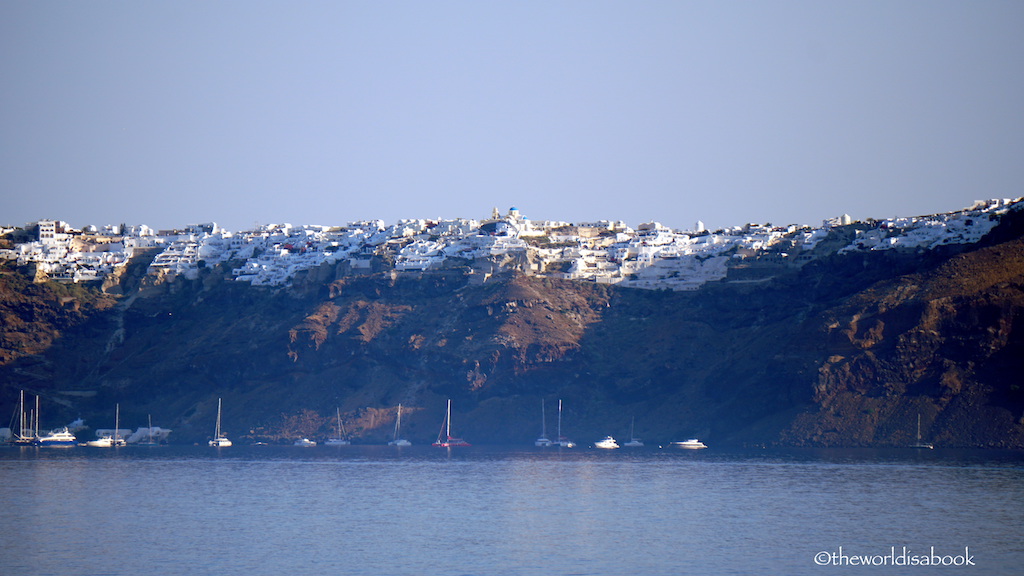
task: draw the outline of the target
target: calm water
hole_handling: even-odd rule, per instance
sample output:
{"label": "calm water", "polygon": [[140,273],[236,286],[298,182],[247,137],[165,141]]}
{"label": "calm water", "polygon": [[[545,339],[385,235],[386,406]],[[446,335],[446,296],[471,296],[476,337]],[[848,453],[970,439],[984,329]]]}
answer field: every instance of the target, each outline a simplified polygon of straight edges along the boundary
{"label": "calm water", "polygon": [[803,451],[726,452],[646,449],[613,451],[478,447],[460,449],[364,447],[235,447],[219,450],[205,447],[28,449],[0,448],[0,526],[4,526],[0,574],[39,575],[241,574],[412,575],[935,574],[934,566],[849,566],[851,556],[932,556],[976,565],[941,569],[941,573],[1020,574],[1024,565],[1024,456],[1021,452]]}

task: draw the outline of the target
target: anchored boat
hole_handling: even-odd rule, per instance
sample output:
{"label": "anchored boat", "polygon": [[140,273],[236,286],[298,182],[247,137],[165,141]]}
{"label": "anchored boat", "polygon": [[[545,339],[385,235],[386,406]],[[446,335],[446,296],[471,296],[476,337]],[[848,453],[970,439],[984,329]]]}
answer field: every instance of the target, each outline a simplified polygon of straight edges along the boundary
{"label": "anchored boat", "polygon": [[451,436],[451,401],[449,398],[447,405],[446,417],[443,423],[437,439],[432,446],[449,448],[452,447],[458,447],[471,446],[465,440]]}

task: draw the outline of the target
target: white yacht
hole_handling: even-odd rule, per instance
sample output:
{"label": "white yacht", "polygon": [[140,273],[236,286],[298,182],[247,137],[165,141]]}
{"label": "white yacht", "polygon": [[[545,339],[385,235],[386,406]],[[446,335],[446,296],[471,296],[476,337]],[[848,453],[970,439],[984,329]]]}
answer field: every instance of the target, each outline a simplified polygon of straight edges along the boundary
{"label": "white yacht", "polygon": [[300,438],[294,442],[294,446],[309,447],[313,447],[317,445],[317,443],[307,438]]}
{"label": "white yacht", "polygon": [[84,446],[93,447],[97,447],[108,448],[114,446],[114,441],[112,436],[104,436],[94,440],[88,441],[84,443]]}
{"label": "white yacht", "polygon": [[115,427],[112,432],[98,430],[96,435],[100,436],[95,440],[85,442],[84,445],[90,447],[100,447],[105,448],[125,446],[126,442],[119,432],[119,404],[115,404]]}
{"label": "white yacht", "polygon": [[694,438],[695,439],[689,439],[685,441],[680,441],[672,442],[671,446],[678,448],[685,449],[702,449],[707,447],[704,443],[699,440]]}
{"label": "white yacht", "polygon": [[71,433],[67,427],[52,431],[47,435],[40,437],[36,442],[38,446],[51,447],[68,447],[76,445],[76,437]]}
{"label": "white yacht", "polygon": [[603,439],[594,443],[596,448],[607,449],[615,449],[619,448],[619,446],[615,439],[611,436],[607,436]]}

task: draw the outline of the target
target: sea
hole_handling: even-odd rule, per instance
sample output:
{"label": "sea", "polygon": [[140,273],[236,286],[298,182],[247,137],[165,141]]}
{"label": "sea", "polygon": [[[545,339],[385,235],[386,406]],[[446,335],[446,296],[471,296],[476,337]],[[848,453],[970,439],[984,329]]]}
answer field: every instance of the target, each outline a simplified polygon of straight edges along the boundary
{"label": "sea", "polygon": [[991,450],[833,449],[720,450],[712,443],[707,450],[681,450],[659,445],[614,450],[484,446],[458,448],[363,446],[182,446],[98,448],[0,448],[0,575],[341,575],[460,576],[631,575],[1024,574],[1024,452]]}

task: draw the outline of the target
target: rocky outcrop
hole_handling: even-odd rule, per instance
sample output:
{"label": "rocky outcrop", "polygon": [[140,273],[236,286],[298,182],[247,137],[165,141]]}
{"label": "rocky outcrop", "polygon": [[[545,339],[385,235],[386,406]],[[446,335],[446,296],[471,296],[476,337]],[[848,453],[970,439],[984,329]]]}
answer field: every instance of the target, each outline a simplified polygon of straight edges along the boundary
{"label": "rocky outcrop", "polygon": [[939,444],[1013,446],[1022,445],[1024,394],[1019,379],[1024,360],[1021,354],[1024,302],[1024,242],[1016,240],[956,256],[932,269],[883,281],[822,314],[820,331],[825,344],[814,393],[815,411],[806,413],[786,431],[785,438],[804,443],[849,444],[910,444],[917,429],[906,426],[920,412],[925,435]]}

